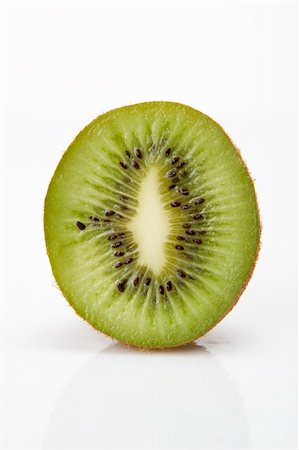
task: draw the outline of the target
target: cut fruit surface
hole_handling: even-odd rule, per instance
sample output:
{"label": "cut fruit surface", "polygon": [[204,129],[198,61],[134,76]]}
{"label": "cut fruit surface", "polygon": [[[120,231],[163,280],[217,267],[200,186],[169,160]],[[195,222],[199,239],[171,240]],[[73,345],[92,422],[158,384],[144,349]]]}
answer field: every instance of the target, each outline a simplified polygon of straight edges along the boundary
{"label": "cut fruit surface", "polygon": [[257,203],[253,183],[238,151],[220,126],[207,116],[187,106],[169,102],[150,102],[120,108],[99,116],[79,134],[62,157],[49,186],[45,202],[44,225],[47,249],[54,276],[62,292],[75,311],[97,329],[125,343],[148,348],[176,346],[191,341],[207,332],[234,306],[250,277],[256,260],[259,247],[260,225]]}

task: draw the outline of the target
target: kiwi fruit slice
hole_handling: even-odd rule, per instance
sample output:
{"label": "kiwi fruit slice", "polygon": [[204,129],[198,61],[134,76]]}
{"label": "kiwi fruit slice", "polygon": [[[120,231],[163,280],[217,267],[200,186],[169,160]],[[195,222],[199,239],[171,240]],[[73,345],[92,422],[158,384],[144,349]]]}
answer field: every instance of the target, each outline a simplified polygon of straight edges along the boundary
{"label": "kiwi fruit slice", "polygon": [[259,212],[253,182],[239,152],[223,129],[208,116],[190,107],[178,103],[158,101],[117,108],[100,116],[80,132],[64,154],[51,180],[45,200],[44,223],[46,246],[54,276],[63,294],[76,312],[98,330],[124,343],[143,348],[162,348],[182,345],[203,335],[223,318],[235,304],[246,286],[254,268],[259,248],[260,234]]}

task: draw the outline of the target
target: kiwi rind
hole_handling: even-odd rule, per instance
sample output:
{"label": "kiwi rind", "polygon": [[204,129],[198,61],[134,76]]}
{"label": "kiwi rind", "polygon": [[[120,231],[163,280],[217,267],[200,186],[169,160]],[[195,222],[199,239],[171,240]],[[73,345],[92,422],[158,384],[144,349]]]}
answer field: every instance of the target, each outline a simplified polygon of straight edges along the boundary
{"label": "kiwi rind", "polygon": [[[149,345],[142,343],[137,343],[130,341],[122,340],[121,337],[110,334],[108,329],[101,329],[94,327],[99,331],[104,332],[105,335],[109,335],[128,346],[135,346],[141,348],[169,348],[187,344],[187,343],[199,338],[207,332],[223,319],[235,305],[239,299],[242,293],[245,289],[251,277],[259,254],[260,246],[261,225],[255,189],[252,179],[239,151],[225,132],[213,119],[208,118],[213,122],[221,129],[223,134],[227,137],[236,151],[241,162],[251,182],[253,191],[254,192],[258,215],[258,242],[255,255],[253,259],[253,263],[245,281],[240,289],[231,305],[218,320],[212,323],[210,327],[206,329],[202,334],[192,336],[187,340],[172,343],[165,345],[153,345],[151,342]],[[52,266],[52,271],[60,289],[69,302],[69,294],[65,289],[62,283],[59,282],[59,273],[56,272],[55,267]],[[83,129],[75,139],[71,145],[75,144],[85,130],[93,126],[99,119],[105,122],[105,116],[111,112],[109,112],[96,119],[89,125]],[[86,320],[80,309],[76,308],[76,305],[70,302],[72,307],[73,307],[79,316]],[[153,104],[157,106],[165,104],[165,102],[147,102],[140,105],[148,106]],[[47,212],[47,201],[48,193],[45,202],[45,236],[47,236],[46,216]],[[48,244],[47,237],[46,240],[47,251],[51,261],[51,255],[52,249]],[[193,109],[177,103],[171,103],[180,107],[188,108],[189,110]],[[123,107],[113,111],[115,115],[126,107]],[[52,179],[56,176],[57,168],[56,170]],[[200,112],[192,110],[197,114]],[[66,158],[67,154],[65,154]]]}

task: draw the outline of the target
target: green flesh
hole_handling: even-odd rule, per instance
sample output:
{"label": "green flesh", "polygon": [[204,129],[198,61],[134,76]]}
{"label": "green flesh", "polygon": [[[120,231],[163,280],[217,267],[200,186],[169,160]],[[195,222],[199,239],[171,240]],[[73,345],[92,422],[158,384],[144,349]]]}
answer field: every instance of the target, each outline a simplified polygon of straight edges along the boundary
{"label": "green flesh", "polygon": [[[150,102],[117,109],[100,116],[82,131],[64,154],[51,181],[46,198],[44,222],[47,249],[55,279],[67,300],[77,313],[97,329],[125,343],[143,347],[168,347],[180,345],[202,335],[218,322],[234,305],[250,277],[258,252],[260,228],[257,204],[253,183],[238,152],[222,128],[207,116],[187,106],[168,102]],[[138,196],[143,182],[154,166],[158,174],[160,198],[169,222],[169,232],[164,245],[165,264],[156,274],[153,268],[140,264],[139,246],[127,224],[138,214]],[[139,165],[139,169],[133,167],[126,149]],[[136,156],[136,148],[142,151],[142,160]],[[167,176],[172,169],[177,173],[172,179]],[[113,256],[116,251],[125,252],[125,256]],[[181,159],[175,164],[171,164],[175,155]],[[181,188],[188,189],[189,196],[181,193]],[[181,206],[171,207],[173,201],[179,201]],[[123,243],[117,249],[111,246],[119,242]],[[124,264],[118,268],[113,267],[118,261]],[[121,168],[120,161],[126,163],[127,169]],[[182,245],[184,250],[176,250],[175,245]],[[167,290],[169,280],[172,284],[172,291]],[[179,242],[176,236],[182,236],[186,239]],[[186,163],[184,167],[175,169],[182,162]],[[123,263],[130,258],[134,259],[130,264]],[[180,207],[190,204],[190,208],[185,210]],[[166,158],[167,149],[171,149],[171,154]],[[200,219],[193,219],[196,214],[201,214]],[[188,229],[182,226],[187,223],[192,226]],[[195,235],[186,234],[191,228]],[[183,271],[184,279],[177,271]],[[146,285],[148,277],[152,283]]]}

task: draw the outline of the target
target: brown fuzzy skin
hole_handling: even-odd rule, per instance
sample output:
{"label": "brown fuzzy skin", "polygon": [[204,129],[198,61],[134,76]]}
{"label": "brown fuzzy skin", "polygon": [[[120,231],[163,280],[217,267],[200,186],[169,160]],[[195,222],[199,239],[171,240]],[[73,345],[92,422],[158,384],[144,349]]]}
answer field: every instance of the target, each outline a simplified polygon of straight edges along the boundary
{"label": "brown fuzzy skin", "polygon": [[[189,340],[171,346],[157,347],[136,345],[114,338],[114,337],[104,333],[100,330],[94,327],[76,311],[74,307],[69,304],[79,317],[83,320],[93,329],[100,333],[104,336],[116,341],[126,348],[133,348],[141,350],[139,351],[168,350],[191,345],[196,340],[205,335],[212,329],[232,310],[239,300],[242,294],[245,290],[251,278],[259,256],[261,245],[261,238],[262,226],[259,206],[258,204],[256,191],[252,177],[241,155],[239,148],[236,147],[229,135],[225,131],[216,121],[206,114],[202,113],[221,128],[221,129],[235,149],[243,166],[245,169],[251,182],[255,196],[258,213],[259,239],[253,263],[246,279],[236,296],[230,308],[208,329],[203,333]],[[178,102],[168,101],[179,106],[187,107],[187,106]],[[188,106],[188,107],[198,113],[200,111]],[[125,106],[135,106],[133,104]],[[168,102],[164,100],[160,102]],[[159,100],[154,102],[159,103]],[[151,102],[143,102],[146,103],[153,103]],[[59,290],[61,291],[60,287],[58,286]],[[117,108],[122,109],[123,107]]]}

